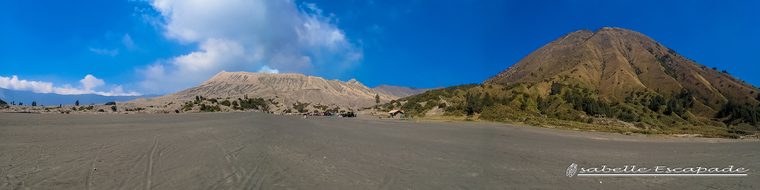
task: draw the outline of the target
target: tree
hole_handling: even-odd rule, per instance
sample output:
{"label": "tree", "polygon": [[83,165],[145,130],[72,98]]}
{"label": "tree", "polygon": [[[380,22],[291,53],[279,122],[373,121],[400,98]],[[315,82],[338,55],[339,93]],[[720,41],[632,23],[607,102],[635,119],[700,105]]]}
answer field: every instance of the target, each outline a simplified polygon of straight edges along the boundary
{"label": "tree", "polygon": [[116,103],[112,101],[113,102],[108,102],[103,105],[116,105]]}
{"label": "tree", "polygon": [[0,99],[0,105],[7,105],[8,103]]}
{"label": "tree", "polygon": [[562,84],[557,83],[553,83],[551,86],[551,90],[550,95],[561,94],[561,93],[563,86]]}
{"label": "tree", "polygon": [[486,92],[484,97],[481,102],[482,102],[483,107],[485,107],[492,106],[494,101],[491,98],[488,92]]}
{"label": "tree", "polygon": [[79,101],[77,100],[76,99],[75,106],[79,106]]}
{"label": "tree", "polygon": [[667,104],[666,99],[659,95],[655,95],[650,101],[650,103],[648,107],[651,110],[655,112],[657,112],[660,110],[660,106]]}
{"label": "tree", "polygon": [[380,99],[379,94],[376,94],[375,98],[376,106],[378,106],[376,105],[380,103]]}
{"label": "tree", "polygon": [[23,102],[19,102],[18,106],[19,105],[23,105]]}
{"label": "tree", "polygon": [[760,101],[760,94],[759,92],[756,98],[756,100]]}
{"label": "tree", "polygon": [[200,100],[199,96],[196,96],[196,101],[199,101]]}
{"label": "tree", "polygon": [[468,92],[465,96],[465,106],[466,104],[465,110],[469,116],[475,113],[480,113],[481,111],[482,105],[481,101],[480,94],[473,95]]}
{"label": "tree", "polygon": [[32,106],[36,106],[37,105],[36,101],[33,101],[32,104]]}
{"label": "tree", "polygon": [[541,111],[542,114],[546,114],[546,110],[549,106],[549,100],[545,101],[544,100],[541,96],[538,96],[537,101],[537,107],[539,111]]}

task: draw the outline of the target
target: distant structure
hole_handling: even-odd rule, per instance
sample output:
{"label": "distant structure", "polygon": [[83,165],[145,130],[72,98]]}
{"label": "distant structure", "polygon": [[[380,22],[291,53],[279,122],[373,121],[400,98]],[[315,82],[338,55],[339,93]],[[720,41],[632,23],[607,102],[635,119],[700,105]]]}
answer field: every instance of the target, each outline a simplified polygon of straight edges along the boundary
{"label": "distant structure", "polygon": [[391,119],[392,118],[396,116],[396,115],[400,115],[398,116],[403,117],[405,113],[403,110],[392,110],[387,113],[390,114]]}

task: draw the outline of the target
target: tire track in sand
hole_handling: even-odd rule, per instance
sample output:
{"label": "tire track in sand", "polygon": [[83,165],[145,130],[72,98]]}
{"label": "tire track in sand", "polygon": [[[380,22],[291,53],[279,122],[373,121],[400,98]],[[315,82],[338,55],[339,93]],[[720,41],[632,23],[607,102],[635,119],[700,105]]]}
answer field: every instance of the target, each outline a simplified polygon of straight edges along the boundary
{"label": "tire track in sand", "polygon": [[[146,156],[146,154],[142,154],[137,156],[136,156],[129,170],[129,172],[133,171],[140,162],[142,162],[143,158],[147,157]],[[119,184],[119,190],[123,190],[128,183],[133,177],[134,176],[128,175],[130,176],[125,176],[123,181]]]}
{"label": "tire track in sand", "polygon": [[156,150],[156,146],[157,148],[158,141],[157,141],[159,136],[156,136],[154,139],[154,143],[151,150],[149,155],[147,167],[145,177],[146,175],[145,184],[145,190],[149,190],[151,185],[151,180],[153,164],[154,157]]}
{"label": "tire track in sand", "polygon": [[101,151],[105,144],[102,144],[98,151],[96,155],[91,162],[91,167],[89,168],[89,172],[87,177],[86,180],[86,190],[90,190],[91,188],[92,181],[93,175],[95,168],[95,163],[96,163]]}

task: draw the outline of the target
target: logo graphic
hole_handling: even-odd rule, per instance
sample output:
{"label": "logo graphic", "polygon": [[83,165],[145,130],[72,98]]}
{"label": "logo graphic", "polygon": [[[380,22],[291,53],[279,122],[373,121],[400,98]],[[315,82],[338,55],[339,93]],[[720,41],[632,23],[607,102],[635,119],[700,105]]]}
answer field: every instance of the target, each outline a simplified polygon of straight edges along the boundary
{"label": "logo graphic", "polygon": [[719,177],[748,177],[747,173],[751,169],[742,167],[736,167],[733,165],[729,165],[725,167],[679,166],[672,167],[674,166],[657,165],[653,167],[645,167],[634,165],[623,165],[622,167],[608,166],[607,165],[595,166],[589,168],[579,167],[577,163],[572,163],[567,167],[566,176],[571,177],[575,176],[582,177],[623,177],[621,176],[634,177],[661,176],[680,177]]}
{"label": "logo graphic", "polygon": [[571,165],[567,168],[566,173],[567,176],[569,177],[573,177],[577,171],[577,164],[575,163],[571,163]]}

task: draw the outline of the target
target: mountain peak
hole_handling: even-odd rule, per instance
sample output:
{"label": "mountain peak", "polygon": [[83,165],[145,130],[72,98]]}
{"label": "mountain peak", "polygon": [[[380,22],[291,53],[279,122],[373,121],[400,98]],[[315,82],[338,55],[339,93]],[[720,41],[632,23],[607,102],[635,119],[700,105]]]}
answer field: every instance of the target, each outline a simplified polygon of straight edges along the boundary
{"label": "mountain peak", "polygon": [[549,96],[549,87],[554,83],[579,86],[597,92],[600,98],[609,101],[622,101],[633,92],[648,91],[655,91],[667,96],[685,89],[694,91],[697,99],[702,101],[705,107],[710,107],[713,111],[705,111],[701,114],[709,115],[729,100],[742,103],[748,102],[754,104],[758,104],[751,95],[759,89],[727,74],[708,68],[682,56],[645,35],[635,31],[616,27],[603,27],[591,33],[590,30],[581,30],[569,33],[541,47],[510,67],[483,83],[513,84],[522,82],[536,84],[541,96]]}

